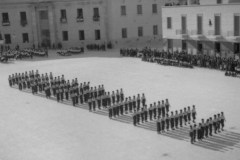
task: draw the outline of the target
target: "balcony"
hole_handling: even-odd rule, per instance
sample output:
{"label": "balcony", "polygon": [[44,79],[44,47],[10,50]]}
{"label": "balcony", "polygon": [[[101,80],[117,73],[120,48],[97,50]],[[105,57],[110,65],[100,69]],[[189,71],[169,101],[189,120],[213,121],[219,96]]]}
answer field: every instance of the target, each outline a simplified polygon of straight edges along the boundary
{"label": "balcony", "polygon": [[94,16],[93,17],[93,21],[100,21],[100,16],[98,15]]}
{"label": "balcony", "polygon": [[10,21],[8,20],[4,21],[2,21],[2,26],[10,26]]}
{"label": "balcony", "polygon": [[84,22],[84,18],[82,17],[77,17],[76,21],[79,22]]}
{"label": "balcony", "polygon": [[227,34],[226,38],[231,41],[240,41],[240,33],[237,33],[233,31],[228,31]]}
{"label": "balcony", "polygon": [[191,38],[198,40],[204,39],[203,31],[199,30],[191,30],[190,35]]}
{"label": "balcony", "polygon": [[28,23],[27,24],[27,20],[21,20],[20,25],[21,23],[21,26],[25,27]]}
{"label": "balcony", "polygon": [[67,18],[60,18],[60,22],[63,23],[67,23]]}
{"label": "balcony", "polygon": [[181,39],[187,39],[189,36],[188,30],[177,29],[176,31],[176,35]]}
{"label": "balcony", "polygon": [[218,33],[214,30],[209,30],[208,33],[207,38],[211,39],[209,40],[217,41],[223,39],[223,35],[222,37],[221,33]]}

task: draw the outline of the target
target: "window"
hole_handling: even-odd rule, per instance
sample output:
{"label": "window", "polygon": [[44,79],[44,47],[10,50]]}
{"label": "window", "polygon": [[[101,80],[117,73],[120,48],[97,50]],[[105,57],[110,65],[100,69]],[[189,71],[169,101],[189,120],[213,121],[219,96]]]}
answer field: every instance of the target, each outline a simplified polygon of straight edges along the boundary
{"label": "window", "polygon": [[93,8],[93,13],[94,17],[99,17],[99,8]]}
{"label": "window", "polygon": [[79,30],[79,40],[85,40],[85,37],[84,30]]}
{"label": "window", "polygon": [[219,42],[215,42],[215,52],[220,53],[221,49],[221,44]]}
{"label": "window", "polygon": [[153,35],[158,35],[158,25],[154,25],[153,28]]}
{"label": "window", "polygon": [[217,4],[222,4],[222,0],[217,0]]}
{"label": "window", "polygon": [[172,28],[172,24],[171,17],[167,17],[167,29],[171,29]]}
{"label": "window", "polygon": [[93,21],[99,21],[99,16],[100,18],[99,13],[99,8],[93,8]]}
{"label": "window", "polygon": [[68,31],[62,31],[63,42],[64,41],[68,41]]}
{"label": "window", "polygon": [[11,35],[9,34],[5,34],[4,36],[5,40],[5,44],[11,44]]}
{"label": "window", "polygon": [[8,13],[2,13],[2,22],[4,23],[8,23],[9,21],[9,17]]}
{"label": "window", "polygon": [[182,30],[182,34],[186,34],[187,32],[187,17],[186,16],[182,16],[181,19]]}
{"label": "window", "polygon": [[39,11],[40,19],[43,20],[47,20],[48,18],[48,11],[46,10],[41,10],[43,11]]}
{"label": "window", "polygon": [[202,30],[202,15],[198,15],[197,18],[197,34],[200,35],[201,35],[203,31]]}
{"label": "window", "polygon": [[95,40],[100,40],[101,39],[100,30],[95,30]]}
{"label": "window", "polygon": [[152,12],[153,14],[157,14],[158,10],[157,8],[157,4],[152,4]]}
{"label": "window", "polygon": [[121,6],[121,16],[126,16],[126,6]]}
{"label": "window", "polygon": [[20,17],[21,21],[27,21],[27,19],[26,12],[20,12]]}
{"label": "window", "polygon": [[215,15],[214,22],[215,20],[215,25],[214,23],[215,29],[215,35],[221,35],[221,19],[220,15]]}
{"label": "window", "polygon": [[127,28],[122,28],[122,38],[127,38]]}
{"label": "window", "polygon": [[142,14],[142,5],[137,5],[137,14],[140,15]]}
{"label": "window", "polygon": [[27,24],[27,19],[26,12],[20,12],[20,21],[22,26],[28,25]]}
{"label": "window", "polygon": [[240,16],[238,15],[234,15],[234,36],[240,36]]}
{"label": "window", "polygon": [[83,9],[81,8],[82,9],[77,9],[77,18],[83,18]]}
{"label": "window", "polygon": [[143,27],[138,27],[138,37],[142,37],[143,35]]}
{"label": "window", "polygon": [[61,19],[67,19],[66,11],[67,10],[63,9],[59,12],[61,12]]}
{"label": "window", "polygon": [[24,33],[22,34],[23,42],[24,43],[29,43],[29,38],[28,33]]}

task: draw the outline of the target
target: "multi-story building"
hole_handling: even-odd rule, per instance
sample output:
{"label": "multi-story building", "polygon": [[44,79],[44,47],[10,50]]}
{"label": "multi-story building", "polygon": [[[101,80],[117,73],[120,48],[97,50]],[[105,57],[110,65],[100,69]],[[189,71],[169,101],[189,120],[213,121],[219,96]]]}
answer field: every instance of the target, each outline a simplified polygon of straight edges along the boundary
{"label": "multi-story building", "polygon": [[110,41],[116,46],[131,44],[134,46],[136,44],[149,45],[154,43],[160,45],[162,40],[161,7],[168,2],[173,2],[177,0],[0,0],[0,7],[0,32],[6,44],[12,47],[16,46],[17,44],[21,47],[29,47],[41,45],[56,45],[60,43],[65,47],[81,46],[92,43],[106,43]]}
{"label": "multi-story building", "polygon": [[183,50],[187,51],[192,54],[201,53],[210,55],[214,55],[220,53],[226,55],[231,55],[235,53],[240,53],[240,5],[239,0],[187,0],[184,5],[168,6],[164,6],[162,9],[162,20],[163,38],[165,39],[166,43],[164,47],[165,49],[174,50]]}

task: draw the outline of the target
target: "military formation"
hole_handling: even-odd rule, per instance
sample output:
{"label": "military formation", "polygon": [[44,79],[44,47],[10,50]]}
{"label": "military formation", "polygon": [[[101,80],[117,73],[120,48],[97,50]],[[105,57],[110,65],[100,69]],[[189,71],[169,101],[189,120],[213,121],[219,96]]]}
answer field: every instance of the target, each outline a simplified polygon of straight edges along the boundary
{"label": "military formation", "polygon": [[202,139],[207,138],[224,130],[224,124],[226,120],[223,112],[215,115],[206,120],[202,119],[200,123],[196,123],[196,116],[197,114],[195,105],[186,107],[180,110],[170,111],[171,107],[168,99],[167,99],[152,103],[148,107],[144,93],[132,96],[125,96],[122,88],[115,91],[109,92],[105,91],[104,85],[90,86],[90,82],[85,82],[79,83],[77,78],[71,80],[65,80],[64,75],[59,76],[55,76],[51,73],[40,74],[38,70],[35,71],[31,70],[31,71],[9,75],[8,79],[10,87],[17,86],[19,90],[31,90],[32,94],[44,93],[47,98],[55,97],[57,102],[67,101],[71,101],[73,106],[87,104],[89,111],[92,112],[103,109],[107,110],[110,119],[116,118],[123,115],[131,115],[133,124],[135,126],[152,121],[156,123],[157,133],[161,134],[169,131],[178,129],[184,126],[190,125],[189,135],[191,144],[197,141],[202,141]]}

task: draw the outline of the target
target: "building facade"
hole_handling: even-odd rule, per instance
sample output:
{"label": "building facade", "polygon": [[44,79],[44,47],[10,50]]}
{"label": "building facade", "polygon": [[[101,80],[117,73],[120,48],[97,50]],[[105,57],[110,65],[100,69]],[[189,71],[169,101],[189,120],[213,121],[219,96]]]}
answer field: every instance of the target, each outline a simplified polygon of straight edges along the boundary
{"label": "building facade", "polygon": [[101,44],[111,42],[116,46],[130,45],[133,46],[139,44],[144,46],[154,44],[161,46],[162,42],[162,36],[161,7],[166,4],[164,3],[175,2],[175,0],[47,0],[0,0],[0,23],[0,32],[5,42],[5,44],[10,46],[11,48],[18,45],[22,48],[36,46],[56,46],[60,44],[65,48],[82,46],[93,43],[99,43]]}
{"label": "building facade", "polygon": [[222,54],[222,56],[229,56],[240,53],[240,5],[239,0],[216,0],[212,1],[200,0],[195,1],[187,0],[186,5],[172,6],[164,6],[162,9],[162,20],[163,38],[165,39],[166,43],[164,47],[166,49],[173,50],[184,50],[191,54],[203,53],[204,54],[211,55]]}

